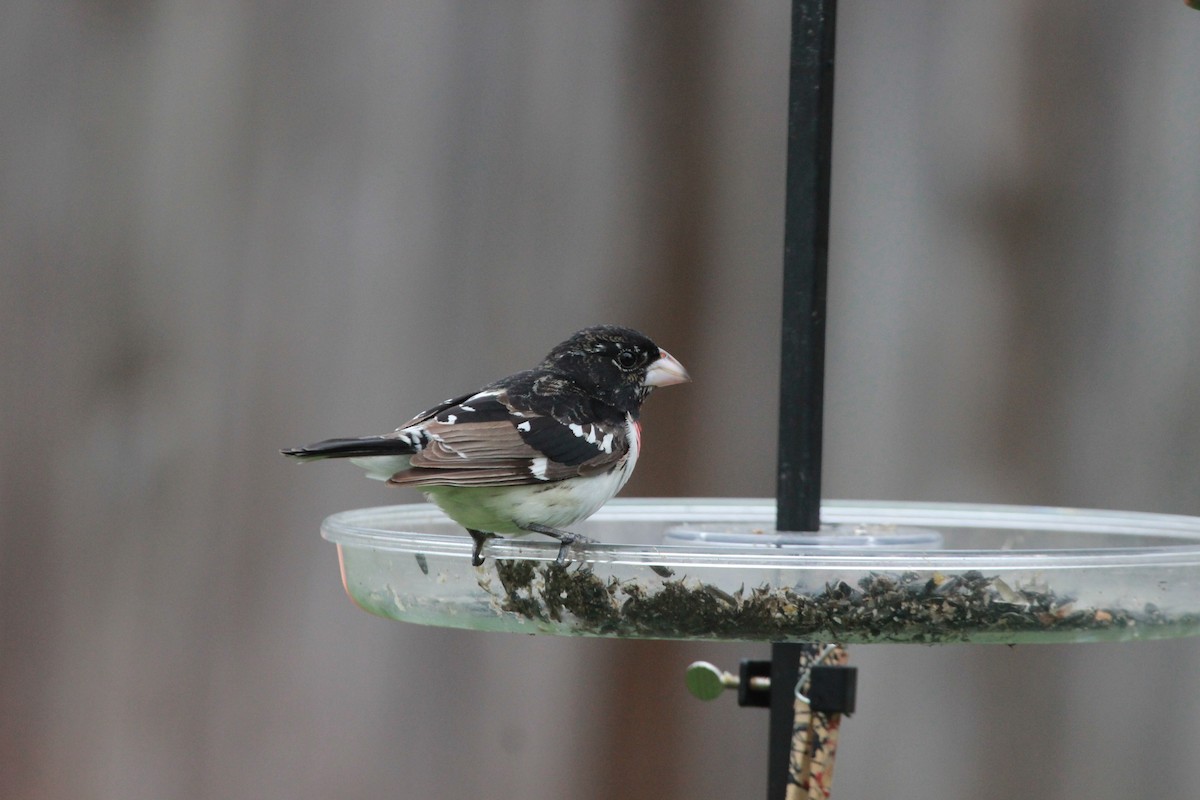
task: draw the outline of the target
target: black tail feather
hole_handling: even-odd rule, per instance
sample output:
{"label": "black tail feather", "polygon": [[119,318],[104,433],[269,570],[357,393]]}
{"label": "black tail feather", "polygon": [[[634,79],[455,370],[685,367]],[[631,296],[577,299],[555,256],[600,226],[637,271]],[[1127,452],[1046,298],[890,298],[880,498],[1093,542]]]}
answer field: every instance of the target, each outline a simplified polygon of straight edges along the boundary
{"label": "black tail feather", "polygon": [[332,439],[326,440],[295,449],[285,449],[280,451],[283,455],[302,460],[398,455],[412,455],[416,450],[410,442],[399,438],[375,436],[375,437]]}

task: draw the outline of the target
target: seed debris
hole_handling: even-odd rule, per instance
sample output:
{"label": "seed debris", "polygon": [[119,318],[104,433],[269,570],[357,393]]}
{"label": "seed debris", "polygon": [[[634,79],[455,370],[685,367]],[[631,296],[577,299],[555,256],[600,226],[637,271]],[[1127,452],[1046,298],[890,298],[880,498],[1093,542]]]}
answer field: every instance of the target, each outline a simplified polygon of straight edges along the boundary
{"label": "seed debris", "polygon": [[1169,615],[1150,602],[1138,609],[1079,607],[1074,597],[1058,594],[1046,586],[1013,587],[999,578],[973,570],[959,574],[869,573],[852,586],[844,580],[828,583],[815,592],[764,584],[732,592],[684,577],[650,583],[634,580],[603,579],[583,564],[535,566],[532,561],[502,560],[494,562],[503,594],[493,594],[497,611],[544,623],[564,624],[579,634],[651,638],[701,638],[781,641],[900,642],[962,642],[980,639],[999,641],[1037,638],[1034,634],[1077,631],[1117,631],[1168,625],[1200,626],[1200,614]]}

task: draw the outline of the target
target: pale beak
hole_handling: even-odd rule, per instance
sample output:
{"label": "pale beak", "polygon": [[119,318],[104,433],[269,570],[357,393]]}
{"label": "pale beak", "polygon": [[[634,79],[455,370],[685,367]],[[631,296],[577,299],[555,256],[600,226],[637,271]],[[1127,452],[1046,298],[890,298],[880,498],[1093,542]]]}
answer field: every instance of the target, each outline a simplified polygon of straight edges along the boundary
{"label": "pale beak", "polygon": [[660,349],[660,357],[649,365],[643,385],[649,387],[659,387],[683,383],[692,380],[681,363],[664,350]]}

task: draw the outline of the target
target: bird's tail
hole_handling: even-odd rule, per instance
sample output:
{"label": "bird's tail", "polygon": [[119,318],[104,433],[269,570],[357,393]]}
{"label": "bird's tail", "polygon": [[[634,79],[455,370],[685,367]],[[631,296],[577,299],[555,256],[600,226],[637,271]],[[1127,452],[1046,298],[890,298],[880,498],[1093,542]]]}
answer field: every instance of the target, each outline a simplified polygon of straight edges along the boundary
{"label": "bird's tail", "polygon": [[378,456],[405,456],[415,454],[417,447],[405,438],[382,436],[370,436],[372,437],[331,439],[292,449],[284,449],[280,451],[283,455],[304,461],[332,458],[366,458]]}
{"label": "bird's tail", "polygon": [[331,439],[298,448],[281,450],[282,454],[302,462],[333,458],[347,458],[367,472],[367,477],[378,480],[385,481],[409,467],[409,457],[420,448],[405,434],[386,436],[374,436],[358,438]]}

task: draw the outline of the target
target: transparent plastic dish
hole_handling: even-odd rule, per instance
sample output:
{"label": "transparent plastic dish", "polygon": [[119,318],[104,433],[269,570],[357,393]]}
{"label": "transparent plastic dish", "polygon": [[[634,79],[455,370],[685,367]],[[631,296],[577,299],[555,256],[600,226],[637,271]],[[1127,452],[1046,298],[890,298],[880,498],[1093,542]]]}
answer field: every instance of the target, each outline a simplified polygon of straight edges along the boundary
{"label": "transparent plastic dish", "polygon": [[726,641],[1035,643],[1152,639],[1200,635],[1200,517],[1056,508],[861,501],[825,502],[817,544],[781,540],[774,529],[775,505],[771,499],[637,499],[612,501],[592,518],[571,528],[595,541],[573,547],[568,565],[556,565],[557,543],[539,536],[490,540],[483,567],[471,567],[471,539],[433,505],[417,504],[346,511],[325,519],[322,535],[337,545],[345,591],[365,611],[399,621],[469,629],[580,636]]}

